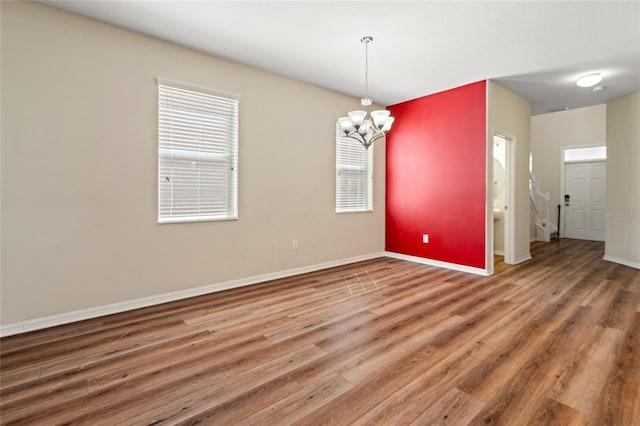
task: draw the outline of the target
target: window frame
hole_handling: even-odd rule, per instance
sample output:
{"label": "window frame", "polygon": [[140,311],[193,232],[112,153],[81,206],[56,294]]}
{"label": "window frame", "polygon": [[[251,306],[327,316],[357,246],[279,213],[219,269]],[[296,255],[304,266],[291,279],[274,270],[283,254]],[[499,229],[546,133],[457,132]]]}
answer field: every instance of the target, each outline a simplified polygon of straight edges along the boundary
{"label": "window frame", "polygon": [[[239,95],[214,90],[159,77],[157,81],[158,105],[157,111],[158,125],[158,148],[157,155],[158,167],[157,220],[159,224],[238,220],[238,156],[239,134]],[[175,204],[179,204],[174,197],[174,191],[181,186],[185,189],[180,200],[192,202],[194,207],[183,208],[182,214],[173,212]],[[197,142],[181,140],[177,135],[180,131],[184,133],[200,131]],[[185,116],[192,118],[199,117],[199,124],[180,124],[180,118],[185,123]],[[193,169],[198,168],[197,177],[188,176],[189,171],[184,161],[190,162]],[[176,170],[178,175],[187,176],[182,181],[173,181]],[[172,102],[178,103],[182,100],[186,102],[179,107],[167,105]],[[216,136],[201,136],[215,129]],[[204,191],[210,194],[203,196],[208,202],[199,198]],[[216,197],[223,201],[214,207]],[[167,173],[167,167],[171,167],[171,180]],[[215,186],[224,186],[219,194]],[[193,102],[192,110],[184,104]],[[201,182],[201,172],[205,174],[204,183]],[[171,194],[169,199],[165,196],[167,189]],[[172,182],[168,187],[164,181]],[[217,166],[211,162],[221,162]],[[177,149],[174,145],[174,136],[176,141]],[[188,194],[195,191],[196,195]],[[207,142],[201,143],[202,138]]]}

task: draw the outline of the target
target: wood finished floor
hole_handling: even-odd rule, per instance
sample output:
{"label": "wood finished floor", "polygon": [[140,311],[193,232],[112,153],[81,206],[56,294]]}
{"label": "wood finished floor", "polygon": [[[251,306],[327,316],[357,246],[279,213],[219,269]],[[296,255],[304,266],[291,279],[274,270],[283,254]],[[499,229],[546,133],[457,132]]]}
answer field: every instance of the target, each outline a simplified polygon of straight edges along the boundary
{"label": "wood finished floor", "polygon": [[103,425],[180,424],[308,424],[345,425],[394,424],[615,425],[640,425],[640,271],[602,260],[603,243],[569,240],[532,244],[533,260],[514,266],[498,263],[493,277],[476,276],[387,258],[378,259],[7,338],[1,340],[0,420],[1,424],[78,424]]}

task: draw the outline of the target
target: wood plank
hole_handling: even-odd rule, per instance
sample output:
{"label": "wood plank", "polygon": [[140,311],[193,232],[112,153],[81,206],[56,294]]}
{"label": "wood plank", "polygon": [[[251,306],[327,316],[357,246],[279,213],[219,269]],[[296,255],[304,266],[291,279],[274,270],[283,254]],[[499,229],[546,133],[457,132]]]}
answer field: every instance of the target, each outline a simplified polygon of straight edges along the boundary
{"label": "wood plank", "polygon": [[[324,378],[304,388],[244,419],[234,424],[238,426],[247,425],[264,425],[287,424],[294,423],[325,404],[335,399],[349,390],[353,388],[353,385],[336,373],[332,373]],[[224,423],[231,424],[231,419],[226,418],[224,419],[216,419]]]}
{"label": "wood plank", "polygon": [[353,312],[367,311],[367,308],[381,301],[384,298],[380,296],[363,296],[356,300],[348,300],[334,301],[326,309],[309,311],[304,314],[292,315],[294,322],[283,328],[265,333],[265,336],[275,343],[284,341],[325,325],[353,315]]}
{"label": "wood plank", "polygon": [[555,386],[549,395],[559,402],[587,414],[591,413],[614,361],[619,346],[623,339],[625,333],[620,330],[608,328],[601,328],[596,339],[586,343],[576,352],[574,357],[563,370]]}
{"label": "wood plank", "polygon": [[640,293],[640,279],[637,273],[637,269],[632,268],[626,266],[618,265],[607,278],[611,281],[618,283],[622,285],[624,290],[637,293]]}
{"label": "wood plank", "polygon": [[442,426],[451,425],[453,426],[466,424],[477,415],[484,405],[484,403],[455,388],[453,388],[410,424],[412,425],[425,425]]}
{"label": "wood plank", "polygon": [[640,313],[636,313],[622,343],[618,349],[614,363],[608,375],[590,419],[590,425],[627,425],[638,424],[640,420]]}
{"label": "wood plank", "polygon": [[622,288],[621,286],[610,280],[604,279],[595,287],[588,294],[581,303],[581,306],[589,307],[607,306],[611,304],[615,298],[617,294]]}
{"label": "wood plank", "polygon": [[[578,347],[578,342],[594,338],[588,320],[589,311],[585,308],[579,307],[573,310],[571,315],[558,326],[551,327],[553,332],[542,336],[538,344],[529,348],[526,358],[521,351],[520,360],[525,360],[524,364],[512,375],[501,383],[499,379],[494,379],[500,386],[488,388],[482,383],[477,383],[469,393],[487,402],[482,411],[474,418],[470,424],[503,423],[521,424],[527,422],[539,408],[555,384],[567,360],[571,358],[573,351],[568,351],[564,347]],[[494,372],[499,372],[503,368],[497,368]],[[557,345],[558,340],[564,345]],[[459,387],[464,390],[467,386]]]}
{"label": "wood plank", "polygon": [[430,326],[426,324],[416,329],[404,329],[397,333],[398,338],[390,342],[379,351],[374,354],[367,353],[366,357],[358,360],[357,365],[350,365],[339,370],[342,376],[354,384],[361,383],[381,370],[386,366],[399,360],[424,346],[432,340],[433,336],[444,330],[451,328],[464,321],[464,318],[457,316],[448,316],[447,314]]}
{"label": "wood plank", "polygon": [[584,426],[588,425],[589,419],[588,415],[567,406],[557,401],[550,398],[547,398],[540,406],[527,425],[532,426],[560,425],[564,426]]}
{"label": "wood plank", "polygon": [[442,354],[425,346],[374,375],[366,381],[356,386],[337,399],[331,401],[293,424],[298,425],[316,424],[345,425],[351,424],[374,408],[390,393],[408,383],[416,376],[429,369],[431,363],[436,363]]}
{"label": "wood plank", "polygon": [[43,410],[60,398],[69,399],[86,395],[91,382],[94,386],[98,384],[104,387],[117,384],[117,382],[129,380],[133,377],[132,366],[149,367],[160,367],[176,357],[194,356],[194,345],[208,351],[206,342],[213,340],[213,336],[207,332],[202,332],[191,335],[182,336],[173,340],[169,343],[164,342],[144,348],[132,354],[125,354],[95,363],[76,367],[65,371],[55,376],[41,377],[30,382],[17,384],[9,388],[3,390],[1,394],[3,408],[9,410],[18,409],[20,405],[30,406],[37,403]]}
{"label": "wood plank", "polygon": [[[135,399],[115,402],[110,401],[109,405],[82,416],[75,414],[70,420],[74,422],[81,422],[106,425],[113,424],[127,425],[171,423],[175,423],[189,419],[194,416],[207,417],[207,410],[211,410],[223,404],[234,404],[235,399],[242,399],[287,372],[325,354],[313,345],[287,354],[254,368],[231,380],[226,379],[226,375],[210,377],[209,373],[193,375],[186,386],[163,385],[152,391],[143,390]],[[281,379],[278,384],[295,384]],[[267,387],[267,389],[273,392],[273,388]],[[296,384],[295,391],[300,388]]]}
{"label": "wood plank", "polygon": [[432,405],[444,394],[443,389],[449,389],[468,376],[483,368],[483,360],[489,359],[495,353],[496,349],[508,344],[514,337],[522,335],[523,320],[517,320],[518,317],[525,317],[541,310],[541,304],[531,302],[526,307],[514,313],[512,318],[492,328],[480,337],[470,341],[452,351],[449,355],[434,364],[422,374],[416,376],[413,381],[389,396],[375,407],[359,418],[355,424],[363,425],[374,424],[405,424],[411,422],[421,415],[423,408]]}
{"label": "wood plank", "polygon": [[548,363],[561,352],[555,343],[556,339],[569,338],[579,330],[590,330],[587,325],[577,325],[577,319],[586,317],[587,313],[585,309],[577,312],[571,309],[571,305],[564,309],[557,305],[551,305],[530,321],[526,321],[515,336],[507,339],[484,359],[482,363],[482,368],[475,369],[457,384],[460,389],[483,401],[488,402],[501,392],[508,392],[513,379],[526,364],[534,362],[536,368],[541,362],[540,356],[544,356],[543,360]]}
{"label": "wood plank", "polygon": [[[155,405],[153,410],[148,409],[136,416],[132,416],[118,407],[123,424],[137,425],[143,423],[163,423],[172,424],[184,422],[193,424],[218,422],[217,416],[229,418],[234,415],[238,418],[243,418],[283,398],[285,394],[289,394],[299,390],[301,386],[286,377],[287,373],[325,355],[316,346],[310,346],[271,360],[229,380],[222,386],[218,388],[207,385],[196,393],[175,389],[171,390],[172,397],[165,398],[165,404],[158,404],[156,395],[150,395],[149,400]],[[289,390],[285,393],[276,392],[281,387]],[[130,409],[138,410],[138,404],[133,404]]]}
{"label": "wood plank", "polygon": [[626,331],[629,326],[636,311],[637,304],[640,303],[640,293],[635,293],[622,290],[617,293],[617,294],[605,313],[602,317],[600,325],[604,327],[615,328],[621,330]]}

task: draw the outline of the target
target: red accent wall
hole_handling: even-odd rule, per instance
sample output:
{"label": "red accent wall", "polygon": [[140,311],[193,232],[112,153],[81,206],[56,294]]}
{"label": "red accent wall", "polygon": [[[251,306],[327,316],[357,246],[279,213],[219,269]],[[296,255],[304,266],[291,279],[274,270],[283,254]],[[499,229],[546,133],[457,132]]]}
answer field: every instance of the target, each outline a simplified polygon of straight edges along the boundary
{"label": "red accent wall", "polygon": [[[386,151],[386,250],[392,252],[485,269],[486,143],[486,82],[482,81],[387,107],[396,120],[392,129],[387,136]],[[422,243],[422,234],[429,234],[429,244]]]}

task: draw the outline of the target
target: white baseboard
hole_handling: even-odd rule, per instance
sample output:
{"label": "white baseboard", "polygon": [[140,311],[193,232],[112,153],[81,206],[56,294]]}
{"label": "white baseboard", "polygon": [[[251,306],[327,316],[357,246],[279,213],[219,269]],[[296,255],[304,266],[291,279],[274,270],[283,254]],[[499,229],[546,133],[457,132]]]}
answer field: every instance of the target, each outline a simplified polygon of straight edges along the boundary
{"label": "white baseboard", "polygon": [[514,259],[514,263],[512,264],[518,264],[526,261],[532,259],[532,257],[530,253],[528,253],[524,255]]}
{"label": "white baseboard", "polygon": [[446,262],[430,259],[387,251],[386,256],[393,258],[427,265],[469,273],[485,276],[489,276],[490,274],[488,270],[474,267]]}
{"label": "white baseboard", "polygon": [[385,252],[380,252],[348,258],[336,260],[287,270],[219,283],[157,295],[106,305],[76,311],[8,324],[0,326],[0,337],[9,336],[70,323],[165,303],[202,295],[245,286],[315,271],[385,256]]}
{"label": "white baseboard", "polygon": [[504,256],[504,251],[502,250],[494,250],[494,254],[497,255]]}
{"label": "white baseboard", "polygon": [[640,269],[640,263],[632,262],[627,260],[614,257],[605,254],[603,258],[604,260],[620,264],[626,266],[631,267],[636,269]]}

